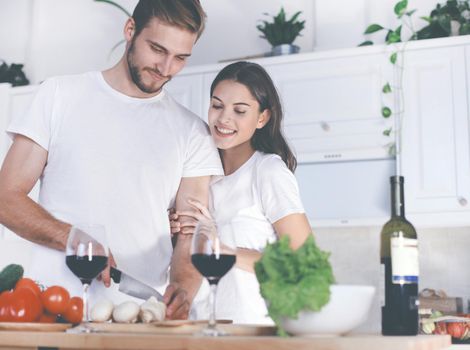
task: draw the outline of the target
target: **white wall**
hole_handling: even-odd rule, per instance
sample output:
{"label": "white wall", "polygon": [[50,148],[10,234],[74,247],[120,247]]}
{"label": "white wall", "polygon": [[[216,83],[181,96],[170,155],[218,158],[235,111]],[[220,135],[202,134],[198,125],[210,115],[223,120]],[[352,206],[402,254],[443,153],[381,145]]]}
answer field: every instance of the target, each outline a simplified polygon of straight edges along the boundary
{"label": "white wall", "polygon": [[13,1],[9,0],[0,0],[0,59],[6,60],[8,62],[25,62],[25,58],[27,55],[27,48],[29,44],[29,37],[30,33],[32,8],[31,6],[32,0],[17,0]]}
{"label": "white wall", "polygon": [[[54,75],[104,69],[116,62],[123,50],[123,45],[108,59],[108,54],[115,43],[122,39],[122,28],[126,19],[123,13],[107,4],[97,3],[91,0],[0,0],[0,58],[10,62],[22,62],[26,64],[25,70],[32,81],[37,82]],[[393,7],[397,0],[343,0],[339,1],[321,0],[201,0],[208,15],[207,29],[197,45],[190,61],[190,65],[212,63],[221,60],[265,53],[270,49],[269,44],[259,36],[256,25],[260,19],[264,19],[263,13],[276,14],[280,6],[284,6],[289,16],[299,10],[303,12],[302,18],[306,20],[306,27],[303,34],[296,42],[301,48],[301,52],[352,47],[364,40],[363,31],[369,23],[378,22],[386,26],[394,25]],[[410,0],[410,8],[418,8],[415,25],[419,27],[425,24],[418,16],[428,15],[431,9],[435,7],[437,0]],[[116,0],[131,11],[138,0]],[[377,42],[383,42],[383,34],[375,35]]]}

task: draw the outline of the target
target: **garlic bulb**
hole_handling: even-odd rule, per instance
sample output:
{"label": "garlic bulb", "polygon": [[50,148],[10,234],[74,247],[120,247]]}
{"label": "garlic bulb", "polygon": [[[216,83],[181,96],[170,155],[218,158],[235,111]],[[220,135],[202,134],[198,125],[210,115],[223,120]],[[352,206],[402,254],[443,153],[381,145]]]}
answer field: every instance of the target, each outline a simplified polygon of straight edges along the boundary
{"label": "garlic bulb", "polygon": [[162,321],[165,319],[166,311],[166,304],[157,300],[153,295],[145,302],[140,306],[139,318],[141,319],[143,323],[149,323],[155,321]]}
{"label": "garlic bulb", "polygon": [[110,319],[113,312],[114,307],[113,303],[109,300],[107,299],[103,299],[105,300],[101,300],[93,306],[90,317],[93,322],[105,322],[109,320]]}
{"label": "garlic bulb", "polygon": [[114,308],[112,315],[115,322],[122,323],[136,323],[140,309],[138,304],[132,301],[127,301],[120,304]]}

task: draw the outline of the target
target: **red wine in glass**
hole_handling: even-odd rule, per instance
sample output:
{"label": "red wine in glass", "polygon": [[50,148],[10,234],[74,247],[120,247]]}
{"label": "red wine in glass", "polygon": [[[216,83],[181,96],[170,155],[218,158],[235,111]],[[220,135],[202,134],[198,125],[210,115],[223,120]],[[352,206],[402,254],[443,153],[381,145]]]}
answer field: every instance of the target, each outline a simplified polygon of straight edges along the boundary
{"label": "red wine in glass", "polygon": [[214,254],[209,255],[197,253],[191,256],[192,263],[196,268],[204,277],[208,279],[209,284],[217,284],[222,277],[232,268],[235,263],[236,259],[236,255],[226,254],[221,254],[218,256]]}
{"label": "red wine in glass", "polygon": [[67,255],[66,258],[66,264],[69,268],[80,280],[84,284],[91,284],[91,281],[99,275],[106,267],[109,259],[105,256],[95,255],[91,256],[87,256]]}
{"label": "red wine in glass", "polygon": [[83,315],[83,326],[81,331],[86,332],[90,332],[90,328],[86,326],[89,321],[89,310],[88,289],[93,280],[107,267],[109,251],[106,241],[106,234],[104,226],[91,224],[80,224],[73,226],[69,233],[66,246],[66,264],[73,274],[79,278],[83,286],[83,306],[84,310]]}
{"label": "red wine in glass", "polygon": [[212,219],[208,218],[198,222],[192,238],[191,249],[191,260],[193,265],[203,276],[207,278],[210,285],[209,305],[210,309],[209,320],[207,327],[201,331],[200,335],[211,336],[218,336],[227,334],[222,330],[218,329],[216,325],[216,312],[215,308],[216,302],[216,294],[218,282],[234,265],[236,261],[236,244],[233,230],[233,226],[229,223],[219,224]]}

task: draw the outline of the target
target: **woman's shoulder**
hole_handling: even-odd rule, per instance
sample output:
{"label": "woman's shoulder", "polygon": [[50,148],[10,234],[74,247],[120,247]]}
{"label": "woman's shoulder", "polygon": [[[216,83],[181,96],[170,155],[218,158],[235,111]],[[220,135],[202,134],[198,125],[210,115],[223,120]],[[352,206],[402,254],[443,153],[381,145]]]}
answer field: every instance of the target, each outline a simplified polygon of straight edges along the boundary
{"label": "woman's shoulder", "polygon": [[275,154],[264,153],[257,150],[256,169],[259,174],[267,174],[267,175],[276,173],[281,172],[287,172],[292,174],[285,163],[279,155]]}

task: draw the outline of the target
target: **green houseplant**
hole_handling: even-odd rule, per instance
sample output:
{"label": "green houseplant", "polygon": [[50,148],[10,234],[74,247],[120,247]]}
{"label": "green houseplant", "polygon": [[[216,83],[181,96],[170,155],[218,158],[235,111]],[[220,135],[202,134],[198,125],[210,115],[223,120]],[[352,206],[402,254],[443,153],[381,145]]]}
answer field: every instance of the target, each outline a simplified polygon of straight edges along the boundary
{"label": "green houseplant", "polygon": [[[296,38],[301,35],[301,32],[304,28],[305,22],[298,19],[302,11],[297,12],[289,19],[286,18],[286,14],[284,9],[282,6],[281,9],[277,15],[272,17],[272,22],[269,22],[263,19],[262,24],[257,25],[257,29],[263,34],[259,37],[266,39],[272,46],[272,55],[295,53],[299,52],[299,47],[293,44]],[[264,15],[270,15],[266,13]]]}
{"label": "green houseplant", "polygon": [[[395,28],[386,28],[379,24],[374,23],[368,26],[364,33],[366,35],[382,31],[386,32],[385,41],[386,45],[392,45],[393,49],[390,55],[389,60],[393,67],[395,79],[393,83],[386,82],[382,89],[384,96],[384,100],[391,100],[387,96],[392,95],[392,107],[387,103],[383,103],[381,113],[384,118],[395,117],[395,126],[387,128],[383,133],[387,136],[391,136],[393,131],[395,131],[395,140],[387,145],[391,154],[399,157],[401,145],[401,133],[400,131],[403,114],[404,97],[403,84],[403,76],[405,60],[405,50],[409,41],[451,36],[456,32],[460,35],[470,34],[470,0],[448,0],[443,4],[437,4],[435,9],[430,14],[430,16],[419,17],[429,23],[417,32],[414,28],[412,18],[416,10],[414,9],[408,9],[408,0],[399,0],[394,7],[394,12],[400,24]],[[365,41],[359,46],[372,45],[373,41]],[[402,30],[405,27],[408,33],[408,37],[405,36]]]}
{"label": "green houseplant", "polygon": [[[389,57],[389,62],[392,64],[394,80],[393,82],[385,82],[382,88],[382,92],[384,96],[381,109],[381,115],[387,119],[394,117],[395,123],[395,127],[389,127],[382,133],[389,138],[394,130],[394,140],[387,144],[390,154],[399,157],[401,148],[401,123],[403,116],[404,95],[403,92],[403,80],[405,49],[408,42],[417,38],[417,34],[412,23],[412,17],[416,10],[408,10],[408,0],[401,0],[394,5],[394,12],[400,24],[395,28],[386,28],[379,24],[372,24],[368,26],[364,33],[366,35],[386,30],[385,45],[392,45],[392,51]],[[407,28],[410,33],[408,38],[404,38],[402,31],[403,28]],[[372,45],[373,41],[365,41],[359,46]],[[399,175],[399,169],[397,169],[397,175]]]}
{"label": "green houseplant", "polygon": [[425,39],[441,37],[445,37],[453,35],[466,35],[470,34],[470,0],[448,0],[443,4],[437,4],[436,8],[431,12],[429,17],[420,17],[428,22],[428,25],[417,32],[417,39]]}

